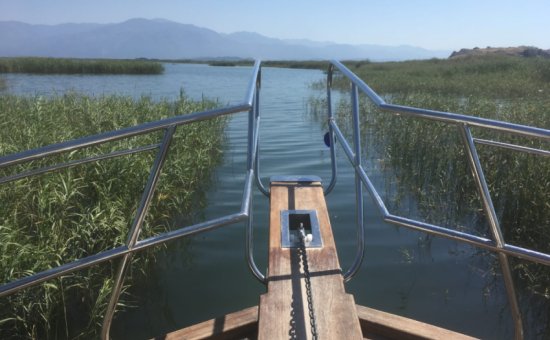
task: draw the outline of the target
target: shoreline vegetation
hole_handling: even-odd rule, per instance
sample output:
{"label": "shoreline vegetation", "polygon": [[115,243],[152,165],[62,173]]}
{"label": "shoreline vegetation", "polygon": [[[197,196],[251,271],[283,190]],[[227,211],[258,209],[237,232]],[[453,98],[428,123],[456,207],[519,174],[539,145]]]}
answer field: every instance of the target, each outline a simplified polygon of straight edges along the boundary
{"label": "shoreline vegetation", "polygon": [[[164,63],[171,63],[178,64],[176,63],[191,64],[205,64],[210,66],[227,67],[238,67],[236,66],[246,67],[253,66],[255,61],[254,59],[224,59],[223,58],[214,60],[210,59],[144,59]],[[277,67],[282,68],[305,69],[313,69],[326,70],[328,65],[328,60],[262,60],[262,67]]]}
{"label": "shoreline vegetation", "polygon": [[[164,71],[163,63],[204,64],[211,66],[229,67],[244,66],[251,66],[255,63],[253,59],[241,59],[237,60],[227,59],[213,60],[203,59],[150,59],[146,58],[130,59],[89,59],[67,58],[32,57],[0,57],[0,74],[5,73],[53,74],[162,74]],[[315,69],[326,70],[327,66],[327,61],[323,60],[305,60],[301,61],[283,60],[267,60],[262,62],[262,67],[272,67],[302,69]],[[2,89],[2,80],[0,77],[0,89]]]}
{"label": "shoreline vegetation", "polygon": [[[315,69],[326,70],[327,66],[327,61],[321,60],[289,61],[283,60],[281,61],[267,60],[262,62],[262,67],[276,67],[280,68],[301,69]],[[253,65],[254,61],[252,60],[244,60],[240,61],[210,61],[204,62],[211,66],[249,66]]]}
{"label": "shoreline vegetation", "polygon": [[[0,282],[5,283],[87,256],[123,245],[125,241],[156,153],[150,151],[76,166],[60,171],[26,178],[3,184],[0,193]],[[6,155],[53,143],[174,116],[213,108],[219,104],[213,101],[191,101],[182,93],[177,101],[157,101],[147,97],[136,99],[120,96],[92,97],[73,93],[52,98],[0,95],[0,155]],[[0,299],[0,339],[97,339],[119,261],[114,260],[54,279]],[[177,220],[191,220],[201,213],[213,169],[221,162],[226,117],[178,127],[141,233],[140,239],[172,229]],[[111,152],[159,143],[162,138],[162,132],[155,132],[18,165],[0,169],[0,177],[35,168]],[[145,251],[134,257],[124,286],[139,285],[155,257],[154,249]],[[124,289],[117,309],[131,308],[133,299]]]}
{"label": "shoreline vegetation", "polygon": [[[366,145],[364,153],[386,176],[386,201],[391,211],[424,221],[468,232],[492,239],[468,162],[459,130],[450,125],[391,114],[380,110],[361,94],[360,103],[362,130],[362,144]],[[550,129],[550,59],[537,57],[490,56],[466,56],[454,59],[376,63],[366,62],[346,62],[347,66],[388,102],[395,104],[464,114]],[[505,150],[478,144],[478,151],[506,243],[550,253],[550,158]],[[547,338],[550,334],[550,267],[509,257],[522,313],[526,338]],[[473,137],[489,139],[531,147],[549,149],[548,142],[538,139],[521,138],[505,133],[472,128]],[[501,274],[498,258],[480,250],[471,249],[472,254],[481,252],[490,263],[485,294],[497,289]],[[349,82],[342,77],[334,77],[333,86],[349,94]],[[336,116],[349,115],[350,103],[346,99],[337,106]],[[416,204],[411,209],[410,196]],[[315,84],[322,88],[326,84]]]}
{"label": "shoreline vegetation", "polygon": [[59,58],[25,57],[17,57],[13,58],[0,58],[0,73],[20,73],[43,74],[137,74],[150,75],[161,74],[165,71],[163,65],[159,62],[147,60],[97,59],[81,59]]}
{"label": "shoreline vegetation", "polygon": [[[497,55],[476,56],[472,55],[459,58],[443,59],[417,60],[397,62],[348,61],[343,63],[362,79],[379,94],[395,94],[404,95],[421,94],[467,98],[471,96],[484,97],[508,102],[512,100],[519,101],[538,99],[545,101],[549,100],[550,94],[550,58],[534,57],[529,58],[525,57]],[[546,120],[547,125],[536,125],[542,123],[536,121],[535,117],[531,117],[522,124],[535,125],[542,127],[549,128],[550,120]],[[334,87],[346,85],[337,83],[338,79],[334,79]]]}
{"label": "shoreline vegetation", "polygon": [[[531,46],[508,47],[500,48],[487,46],[486,48],[462,49],[451,53],[448,59],[441,59],[435,58],[429,59],[414,60],[411,62],[444,62],[450,59],[458,59],[463,58],[471,60],[484,58],[515,57],[518,59],[545,59],[550,60],[550,50],[543,50],[539,48]],[[190,63],[207,64],[211,66],[223,66],[227,67],[234,66],[250,66],[254,64],[254,59],[238,58],[212,58],[208,59],[144,59],[155,61],[170,63]],[[262,60],[262,66],[271,67],[309,69],[318,69],[326,72],[328,64],[327,60],[315,59],[313,60]],[[360,59],[356,60],[340,60],[345,64],[351,65],[356,64],[360,65],[370,63],[374,64],[405,63],[409,61],[390,61],[386,62],[382,61],[372,61],[368,59]]]}

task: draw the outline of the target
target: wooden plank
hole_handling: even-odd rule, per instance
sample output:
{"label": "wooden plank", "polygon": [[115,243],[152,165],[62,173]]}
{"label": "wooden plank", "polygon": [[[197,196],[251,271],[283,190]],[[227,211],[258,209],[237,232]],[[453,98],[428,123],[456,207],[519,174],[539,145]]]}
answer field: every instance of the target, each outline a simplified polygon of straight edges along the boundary
{"label": "wooden plank", "polygon": [[281,210],[316,210],[324,243],[322,248],[307,248],[307,254],[311,276],[312,301],[319,339],[454,339],[465,340],[474,338],[442,328],[403,317],[356,305],[353,296],[346,294],[336,249],[322,188],[320,183],[275,182],[271,184],[270,209],[269,258],[267,293],[260,296],[260,305],[191,326],[156,338],[157,339],[229,339],[256,338],[269,340],[274,339],[312,339],[304,275],[298,250],[293,248],[281,248]]}
{"label": "wooden plank", "polygon": [[259,324],[258,339],[287,339],[293,335],[300,339],[311,339],[311,329],[304,275],[297,248],[281,249],[281,210],[316,210],[323,240],[323,248],[307,248],[307,254],[311,276],[312,301],[319,339],[363,339],[353,297],[345,292],[344,285],[328,214],[321,184],[317,182],[308,183],[288,182],[273,182],[271,186],[270,207],[270,219],[268,279],[268,292],[260,297]]}
{"label": "wooden plank", "polygon": [[197,324],[163,335],[156,337],[156,340],[164,339],[171,340],[213,339],[219,340],[231,339],[256,338],[258,323],[258,306],[254,306],[243,310]]}
{"label": "wooden plank", "polygon": [[421,340],[422,339],[445,339],[468,340],[477,339],[472,337],[422,322],[362,306],[356,305],[358,316],[360,320],[362,331],[366,338],[378,339],[382,338],[387,339]]}

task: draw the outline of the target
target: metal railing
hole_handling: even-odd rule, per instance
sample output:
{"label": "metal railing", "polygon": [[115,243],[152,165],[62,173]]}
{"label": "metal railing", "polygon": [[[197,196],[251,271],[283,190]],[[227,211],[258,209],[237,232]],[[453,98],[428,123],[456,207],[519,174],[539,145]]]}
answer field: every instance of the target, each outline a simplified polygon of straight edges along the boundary
{"label": "metal railing", "polygon": [[[329,130],[331,143],[331,156],[334,170],[334,141],[338,141],[355,170],[357,235],[358,239],[357,252],[353,265],[345,274],[345,279],[349,280],[359,269],[364,255],[364,236],[362,190],[364,185],[380,212],[384,221],[394,224],[461,242],[494,252],[498,255],[515,326],[515,339],[523,339],[523,329],[522,320],[508,259],[508,255],[550,266],[550,254],[508,244],[505,241],[477,152],[476,143],[549,157],[550,151],[495,141],[474,138],[469,127],[477,127],[527,137],[550,141],[550,130],[463,115],[452,113],[388,104],[365,83],[341,63],[333,61],[328,68],[327,77],[327,97]],[[460,131],[470,167],[483,205],[483,210],[489,222],[492,239],[482,237],[400,216],[390,213],[366,172],[361,160],[359,112],[359,90],[378,108],[389,113],[398,114],[434,121],[456,126]],[[336,69],[351,83],[351,113],[353,121],[353,131],[354,149],[350,146],[333,116],[331,100],[333,78]],[[334,175],[330,183],[335,181]]]}
{"label": "metal railing", "polygon": [[[254,167],[257,163],[259,119],[259,94],[261,75],[261,64],[258,60],[254,66],[243,104],[183,115],[158,121],[56,144],[5,156],[0,158],[0,168],[3,168],[114,141],[152,133],[159,131],[165,131],[160,143],[71,161],[28,171],[0,178],[0,184],[28,177],[101,160],[158,149],[136,213],[127,237],[125,245],[97,253],[5,284],[0,287],[0,297],[6,296],[26,288],[109,260],[121,259],[115,278],[114,285],[104,319],[101,333],[102,339],[108,339],[112,320],[118,302],[129,265],[134,254],[147,248],[173,240],[244,221],[248,221],[247,257],[251,270],[260,281],[265,281],[265,276],[258,270],[252,255],[252,187],[255,175]],[[138,238],[156,188],[159,177],[168,154],[173,136],[178,126],[247,111],[249,116],[248,129],[248,148],[246,176],[240,210],[232,214],[193,225],[180,228],[141,240]]]}

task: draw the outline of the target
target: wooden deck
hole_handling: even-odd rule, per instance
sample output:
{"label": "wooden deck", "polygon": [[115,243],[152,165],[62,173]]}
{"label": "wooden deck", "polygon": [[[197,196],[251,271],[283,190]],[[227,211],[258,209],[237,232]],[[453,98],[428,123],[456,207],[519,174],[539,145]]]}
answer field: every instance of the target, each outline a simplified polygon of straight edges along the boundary
{"label": "wooden deck", "polygon": [[310,319],[306,294],[304,274],[297,248],[281,248],[281,212],[287,210],[315,210],[318,218],[323,244],[322,248],[307,248],[307,255],[311,277],[312,300],[318,335],[319,339],[363,339],[353,297],[345,293],[343,281],[322,187],[320,182],[272,182],[270,201],[270,225],[267,293],[260,298],[258,339],[289,339],[289,335],[295,334],[297,339],[311,339]]}
{"label": "wooden deck", "polygon": [[258,328],[258,307],[254,306],[243,310],[210,320],[197,324],[163,335],[155,337],[155,340],[187,340],[210,339],[222,340],[235,339],[256,339]]}
{"label": "wooden deck", "polygon": [[259,306],[249,308],[157,337],[156,339],[258,339],[266,340],[277,339],[311,339],[312,335],[303,267],[297,248],[281,248],[281,212],[288,210],[315,210],[318,219],[323,245],[319,248],[307,248],[311,284],[312,302],[318,339],[474,339],[468,336],[414,320],[356,305],[353,296],[346,293],[322,188],[321,182],[302,182],[289,180],[271,182],[270,210],[269,258],[267,278],[267,292],[261,296]]}
{"label": "wooden deck", "polygon": [[[428,339],[475,340],[475,338],[432,325],[363,306],[355,305],[361,327],[362,339],[377,340],[424,340]],[[157,337],[154,340],[191,340],[208,339],[217,340],[240,339],[258,339],[258,305],[243,310],[210,320]]]}

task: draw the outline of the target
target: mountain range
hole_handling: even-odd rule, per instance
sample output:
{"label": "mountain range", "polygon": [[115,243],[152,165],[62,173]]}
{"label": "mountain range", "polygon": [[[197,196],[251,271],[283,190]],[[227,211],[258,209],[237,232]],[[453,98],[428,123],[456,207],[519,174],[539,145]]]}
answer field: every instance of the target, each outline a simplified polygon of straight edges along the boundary
{"label": "mountain range", "polygon": [[312,41],[303,39],[287,40],[272,38],[250,32],[240,32],[228,34],[216,32],[210,29],[161,19],[131,19],[121,23],[107,24],[96,24],[92,23],[80,24],[36,25],[12,21],[0,21],[0,57],[26,56],[88,58],[147,58],[166,59],[257,58],[273,60],[338,59],[367,59],[378,61],[437,58],[447,58],[452,51],[439,51],[410,46],[356,45]]}

